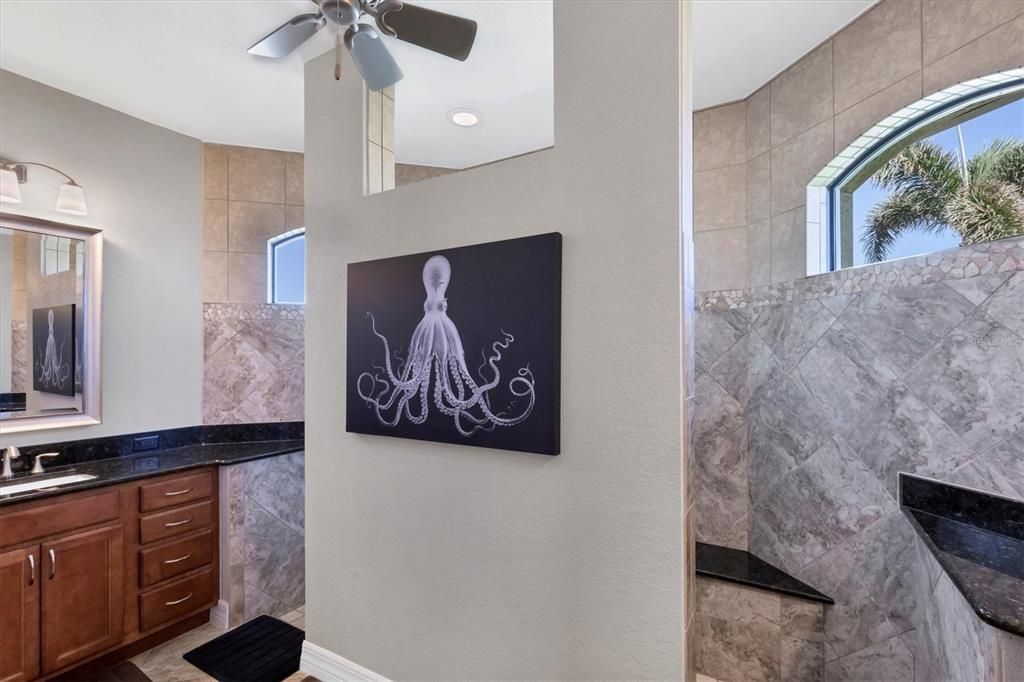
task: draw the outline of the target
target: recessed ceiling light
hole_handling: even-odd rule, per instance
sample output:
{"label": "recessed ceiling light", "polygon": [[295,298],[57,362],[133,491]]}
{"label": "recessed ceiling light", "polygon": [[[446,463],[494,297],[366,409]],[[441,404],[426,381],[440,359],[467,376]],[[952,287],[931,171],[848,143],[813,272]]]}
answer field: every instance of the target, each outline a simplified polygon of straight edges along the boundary
{"label": "recessed ceiling light", "polygon": [[456,109],[449,112],[449,118],[453,124],[462,127],[472,127],[476,125],[480,122],[481,118],[477,112],[467,109]]}

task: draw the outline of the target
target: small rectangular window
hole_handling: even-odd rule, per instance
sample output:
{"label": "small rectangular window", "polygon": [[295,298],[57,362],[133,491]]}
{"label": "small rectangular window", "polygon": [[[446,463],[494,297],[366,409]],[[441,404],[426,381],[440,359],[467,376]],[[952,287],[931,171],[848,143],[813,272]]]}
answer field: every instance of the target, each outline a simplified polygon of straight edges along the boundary
{"label": "small rectangular window", "polygon": [[280,304],[305,304],[305,278],[306,268],[305,229],[301,228],[278,236],[268,241],[268,302]]}

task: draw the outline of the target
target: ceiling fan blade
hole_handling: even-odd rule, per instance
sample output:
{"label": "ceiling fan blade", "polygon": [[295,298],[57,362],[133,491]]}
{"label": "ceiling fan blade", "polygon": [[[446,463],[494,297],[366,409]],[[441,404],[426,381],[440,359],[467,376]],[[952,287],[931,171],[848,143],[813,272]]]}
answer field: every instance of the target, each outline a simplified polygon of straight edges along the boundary
{"label": "ceiling fan blade", "polygon": [[460,61],[466,61],[473,46],[477,30],[477,21],[397,1],[382,2],[376,13],[377,25],[384,33],[391,36]]}
{"label": "ceiling fan blade", "polygon": [[345,33],[345,43],[368,88],[373,91],[378,91],[396,83],[403,78],[403,73],[384,44],[378,32],[370,26],[363,24],[353,24]]}
{"label": "ceiling fan blade", "polygon": [[249,48],[248,52],[254,55],[273,58],[282,58],[291,53],[323,27],[326,22],[322,15],[315,13],[310,13],[297,16],[279,27]]}

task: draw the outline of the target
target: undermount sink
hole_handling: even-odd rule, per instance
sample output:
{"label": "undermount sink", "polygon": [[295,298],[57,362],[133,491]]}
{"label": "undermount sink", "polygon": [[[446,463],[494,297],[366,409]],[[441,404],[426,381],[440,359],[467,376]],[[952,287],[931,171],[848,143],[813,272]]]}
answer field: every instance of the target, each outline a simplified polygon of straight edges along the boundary
{"label": "undermount sink", "polygon": [[88,474],[70,474],[49,478],[36,480],[20,483],[13,483],[5,485],[0,485],[0,495],[8,495],[44,489],[55,488],[66,485],[91,480],[97,478],[97,476]]}

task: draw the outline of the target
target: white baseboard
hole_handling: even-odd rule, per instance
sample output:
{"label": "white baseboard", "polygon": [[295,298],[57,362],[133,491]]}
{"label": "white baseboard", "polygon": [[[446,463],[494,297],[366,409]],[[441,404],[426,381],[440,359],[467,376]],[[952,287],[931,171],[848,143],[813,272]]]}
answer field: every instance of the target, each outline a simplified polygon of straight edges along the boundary
{"label": "white baseboard", "polygon": [[229,606],[227,602],[223,600],[219,600],[218,604],[211,609],[209,620],[210,624],[220,629],[224,630],[228,629],[229,619]]}
{"label": "white baseboard", "polygon": [[322,682],[390,682],[388,679],[322,647],[316,645],[307,640],[303,642],[300,671],[314,677]]}

